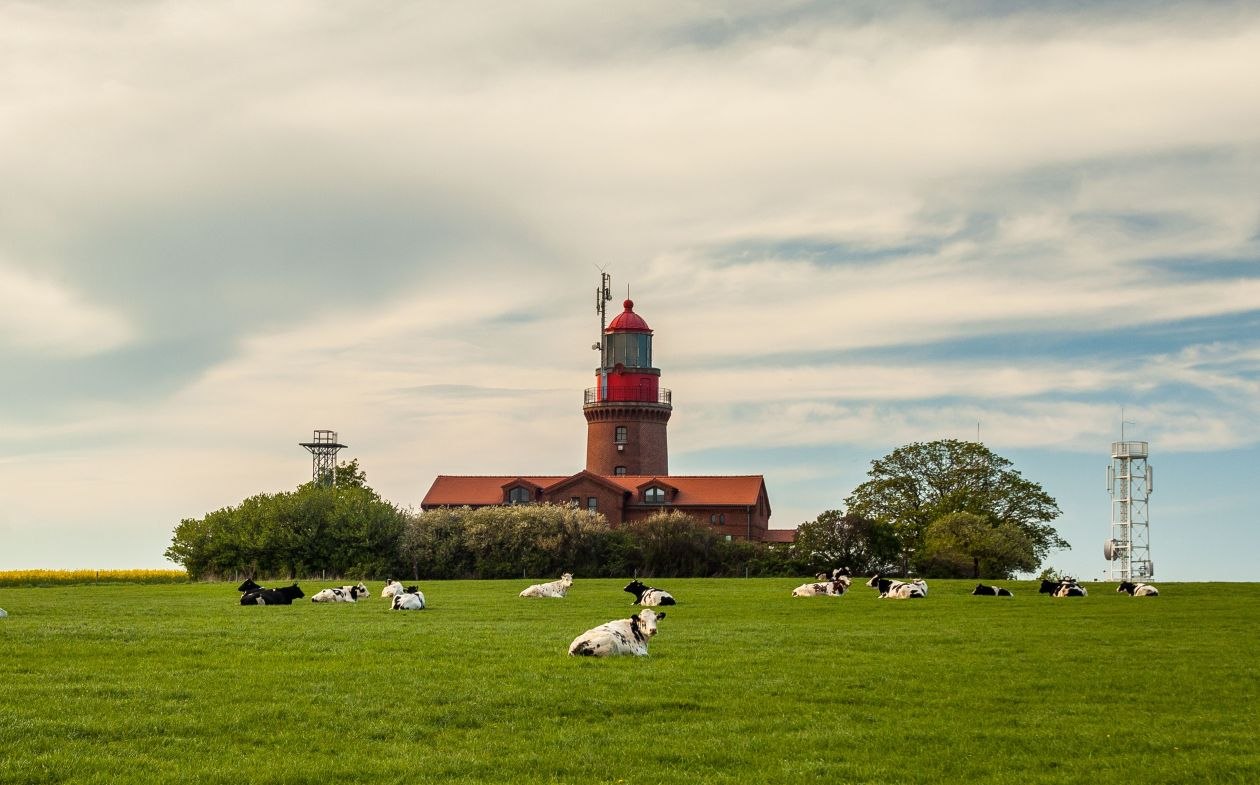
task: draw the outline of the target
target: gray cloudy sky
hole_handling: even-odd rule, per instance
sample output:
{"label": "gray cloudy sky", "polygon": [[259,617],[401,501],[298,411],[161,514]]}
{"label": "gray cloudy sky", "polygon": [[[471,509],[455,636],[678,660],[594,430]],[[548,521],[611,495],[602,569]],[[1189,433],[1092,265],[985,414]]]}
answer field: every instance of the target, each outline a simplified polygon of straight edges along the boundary
{"label": "gray cloudy sky", "polygon": [[677,473],[765,473],[778,528],[840,506],[875,458],[914,440],[980,437],[1058,499],[1072,549],[1049,560],[1086,578],[1100,575],[1110,512],[1103,474],[1124,408],[1129,437],[1150,440],[1157,477],[1151,540],[1159,578],[1260,577],[1251,557],[1260,541],[1250,490],[1260,461],[1260,12],[1253,4],[1045,3],[782,3],[447,3],[89,3],[0,5],[0,567],[159,567],[174,524],[262,491],[288,490],[310,476],[303,442],[314,428],[336,428],[387,499],[416,506],[436,473],[571,473],[585,458],[581,390],[593,381],[597,266],[606,266],[657,332],[656,359],[674,393],[671,469]]}

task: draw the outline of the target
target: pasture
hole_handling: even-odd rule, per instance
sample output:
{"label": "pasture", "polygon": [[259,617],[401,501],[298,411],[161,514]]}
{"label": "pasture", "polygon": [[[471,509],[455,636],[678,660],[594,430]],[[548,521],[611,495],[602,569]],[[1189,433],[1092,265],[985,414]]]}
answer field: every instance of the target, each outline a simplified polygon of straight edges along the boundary
{"label": "pasture", "polygon": [[[1257,629],[1260,584],[1159,584],[1163,596],[1147,600],[1116,593],[1114,583],[1088,584],[1089,598],[1068,600],[1036,595],[1036,584],[1009,582],[1015,598],[969,597],[974,581],[931,581],[927,600],[883,601],[858,581],[844,597],[792,598],[789,592],[805,579],[649,579],[676,595],[647,658],[596,660],[565,656],[570,640],[590,627],[633,612],[624,581],[576,579],[567,599],[520,599],[516,593],[533,581],[421,582],[429,610],[393,613],[378,595],[384,581],[367,581],[372,597],[357,604],[315,604],[303,599],[289,607],[240,607],[234,584],[124,585],[0,589],[0,604],[11,616],[0,621],[0,784],[174,782],[264,785],[310,783],[917,783],[1260,783]],[[301,582],[308,595],[334,582]]]}

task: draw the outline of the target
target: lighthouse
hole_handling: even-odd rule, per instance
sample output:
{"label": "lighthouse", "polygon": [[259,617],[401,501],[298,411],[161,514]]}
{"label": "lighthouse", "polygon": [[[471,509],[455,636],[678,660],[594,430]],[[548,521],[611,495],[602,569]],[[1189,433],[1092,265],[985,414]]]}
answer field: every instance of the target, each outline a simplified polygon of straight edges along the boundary
{"label": "lighthouse", "polygon": [[[612,301],[608,273],[603,273],[596,295],[596,309],[600,316],[600,340],[592,347],[600,352],[600,364],[595,373],[595,386],[584,390],[583,413],[587,423],[586,466],[570,475],[526,473],[471,475],[438,475],[421,502],[421,510],[536,504],[566,505],[599,515],[612,527],[647,519],[662,512],[680,512],[729,540],[792,542],[796,531],[769,529],[771,509],[763,475],[669,475],[667,428],[672,412],[671,392],[660,385],[661,371],[653,365],[653,331],[627,298],[622,311],[608,322],[606,305]],[[495,450],[487,445],[487,456],[493,458]]]}
{"label": "lighthouse", "polygon": [[601,343],[601,365],[596,371],[596,386],[585,391],[583,413],[588,424],[586,470],[598,476],[668,476],[667,424],[672,413],[671,392],[660,386],[660,370],[652,365],[653,331],[642,317],[634,311],[634,302],[628,298],[623,304],[623,312],[617,315],[604,330]]}

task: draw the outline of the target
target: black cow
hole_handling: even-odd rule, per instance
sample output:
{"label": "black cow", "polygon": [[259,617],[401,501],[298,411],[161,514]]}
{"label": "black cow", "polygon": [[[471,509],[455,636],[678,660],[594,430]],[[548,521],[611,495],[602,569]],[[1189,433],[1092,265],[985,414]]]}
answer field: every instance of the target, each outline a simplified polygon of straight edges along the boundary
{"label": "black cow", "polygon": [[816,574],[816,580],[823,582],[834,581],[838,580],[842,577],[852,577],[850,570],[846,567],[837,567],[829,571],[820,572]]}
{"label": "black cow", "polygon": [[906,599],[925,598],[927,594],[927,585],[921,578],[911,582],[905,582],[892,579],[882,578],[877,574],[867,582],[868,586],[877,589],[880,598]]}
{"label": "black cow", "polygon": [[666,591],[647,586],[635,578],[623,590],[632,594],[637,598],[631,603],[643,606],[675,605],[677,601]]}
{"label": "black cow", "polygon": [[987,586],[982,584],[978,584],[971,594],[974,596],[1001,596],[1010,597],[1014,595],[1009,590],[1002,587],[992,586]]}
{"label": "black cow", "polygon": [[1152,585],[1143,583],[1136,583],[1128,581],[1122,581],[1117,589],[1117,592],[1125,592],[1132,596],[1138,597],[1159,595],[1158,589]]}
{"label": "black cow", "polygon": [[295,582],[292,586],[275,589],[262,589],[245,593],[241,599],[241,605],[291,605],[295,599],[305,597],[304,593]]}
{"label": "black cow", "polygon": [[1087,590],[1077,584],[1076,580],[1072,578],[1066,578],[1059,581],[1042,580],[1039,590],[1039,593],[1049,594],[1053,597],[1083,597],[1088,596]]}
{"label": "black cow", "polygon": [[266,588],[257,583],[252,579],[248,578],[238,586],[238,591],[244,593],[258,591]]}

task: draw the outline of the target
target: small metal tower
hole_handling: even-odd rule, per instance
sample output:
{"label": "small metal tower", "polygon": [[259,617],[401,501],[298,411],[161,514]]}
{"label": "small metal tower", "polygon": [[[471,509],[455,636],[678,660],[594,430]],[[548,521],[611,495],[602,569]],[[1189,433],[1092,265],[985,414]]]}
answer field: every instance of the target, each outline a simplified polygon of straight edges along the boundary
{"label": "small metal tower", "polygon": [[1112,563],[1110,577],[1116,580],[1142,580],[1154,578],[1154,571],[1150,551],[1149,528],[1149,498],[1153,488],[1152,468],[1147,462],[1149,451],[1147,441],[1123,441],[1112,443],[1112,461],[1108,468],[1108,490],[1111,497],[1111,537],[1104,544],[1104,557]]}
{"label": "small metal tower", "polygon": [[316,484],[335,485],[336,481],[337,451],[348,446],[338,442],[338,435],[335,431],[327,430],[314,430],[313,441],[299,444],[308,450],[312,455],[312,482]]}

